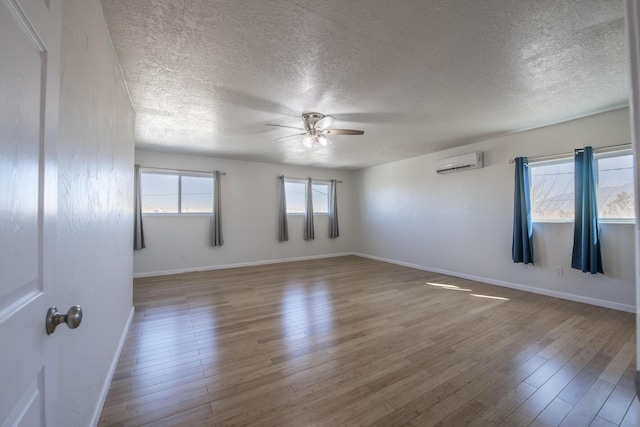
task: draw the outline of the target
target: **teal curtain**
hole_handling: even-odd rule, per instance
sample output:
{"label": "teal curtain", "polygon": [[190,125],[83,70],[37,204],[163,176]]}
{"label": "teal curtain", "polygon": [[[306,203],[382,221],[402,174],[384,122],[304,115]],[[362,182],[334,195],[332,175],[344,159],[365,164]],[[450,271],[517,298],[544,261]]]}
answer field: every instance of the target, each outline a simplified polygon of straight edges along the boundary
{"label": "teal curtain", "polygon": [[312,179],[309,177],[306,182],[305,210],[304,223],[304,240],[314,240],[315,235],[314,232],[314,213],[313,208],[312,185]]}
{"label": "teal curtain", "polygon": [[338,211],[337,198],[337,190],[336,192],[337,183],[335,179],[330,182],[328,198],[328,205],[329,227],[329,237],[333,239],[339,237]]}
{"label": "teal curtain", "polygon": [[139,165],[135,165],[134,176],[134,238],[133,240],[134,250],[140,250],[146,247],[144,239],[143,222],[141,207],[141,174]]}
{"label": "teal curtain", "polygon": [[531,219],[530,187],[529,182],[529,169],[527,157],[519,157],[515,159],[514,211],[513,226],[512,258],[515,263],[534,264],[533,230]]}
{"label": "teal curtain", "polygon": [[224,242],[222,234],[221,204],[221,186],[220,179],[221,173],[218,171],[214,171],[213,190],[213,206],[211,219],[210,238],[210,245],[213,247],[222,246]]}
{"label": "teal curtain", "polygon": [[592,147],[587,146],[583,149],[576,149],[574,157],[575,203],[574,240],[571,267],[592,274],[603,273],[600,241],[599,234],[599,225],[597,199],[597,194]]}
{"label": "teal curtain", "polygon": [[279,176],[280,199],[278,217],[278,223],[279,229],[278,240],[281,242],[288,241],[288,228],[287,213],[286,200],[285,177],[283,176]]}

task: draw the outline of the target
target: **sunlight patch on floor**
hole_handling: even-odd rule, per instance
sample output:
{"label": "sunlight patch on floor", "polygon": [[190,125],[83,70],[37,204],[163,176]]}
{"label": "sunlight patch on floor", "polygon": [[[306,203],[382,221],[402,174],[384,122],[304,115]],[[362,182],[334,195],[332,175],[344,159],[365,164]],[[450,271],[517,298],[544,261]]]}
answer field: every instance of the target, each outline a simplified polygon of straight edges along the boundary
{"label": "sunlight patch on floor", "polygon": [[470,294],[470,295],[475,297],[493,299],[498,300],[509,301],[509,299],[504,297],[492,296],[488,295],[474,294]]}
{"label": "sunlight patch on floor", "polygon": [[470,289],[461,288],[457,286],[453,285],[441,284],[436,283],[426,282],[426,284],[436,287],[439,287],[444,289],[460,291],[468,292],[472,292],[472,290]]}

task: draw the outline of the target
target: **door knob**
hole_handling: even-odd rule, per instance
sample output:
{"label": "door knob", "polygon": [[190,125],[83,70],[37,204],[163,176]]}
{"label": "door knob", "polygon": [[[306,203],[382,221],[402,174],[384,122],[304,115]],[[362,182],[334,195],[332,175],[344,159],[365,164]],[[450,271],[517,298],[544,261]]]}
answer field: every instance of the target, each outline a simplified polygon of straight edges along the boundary
{"label": "door knob", "polygon": [[83,315],[81,306],[75,305],[70,308],[66,314],[60,314],[55,306],[49,307],[46,318],[46,331],[48,335],[53,333],[58,325],[64,323],[71,329],[77,328],[81,323]]}

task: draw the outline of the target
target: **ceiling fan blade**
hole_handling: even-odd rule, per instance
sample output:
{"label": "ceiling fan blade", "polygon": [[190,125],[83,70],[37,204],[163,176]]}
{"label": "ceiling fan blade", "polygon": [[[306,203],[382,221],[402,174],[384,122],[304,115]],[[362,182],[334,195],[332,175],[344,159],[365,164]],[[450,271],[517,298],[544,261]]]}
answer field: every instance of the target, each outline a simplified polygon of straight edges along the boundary
{"label": "ceiling fan blade", "polygon": [[404,124],[407,123],[411,123],[415,120],[419,120],[425,117],[416,113],[383,111],[385,112],[350,113],[342,113],[339,115],[341,123],[345,122],[350,123],[364,123],[368,124],[393,123],[393,124],[400,123]]}
{"label": "ceiling fan blade", "polygon": [[322,134],[335,135],[360,135],[364,134],[364,131],[360,130],[340,129],[328,129],[320,131]]}
{"label": "ceiling fan blade", "polygon": [[300,136],[307,135],[307,132],[302,133],[296,134],[291,135],[276,139],[276,141],[279,141],[294,137]]}
{"label": "ceiling fan blade", "polygon": [[321,130],[323,130],[327,128],[332,125],[335,119],[334,117],[326,115],[315,123],[315,128]]}
{"label": "ceiling fan blade", "polygon": [[299,130],[306,130],[303,128],[288,126],[284,125],[274,124],[267,123],[266,125],[268,126],[279,127],[289,128]]}

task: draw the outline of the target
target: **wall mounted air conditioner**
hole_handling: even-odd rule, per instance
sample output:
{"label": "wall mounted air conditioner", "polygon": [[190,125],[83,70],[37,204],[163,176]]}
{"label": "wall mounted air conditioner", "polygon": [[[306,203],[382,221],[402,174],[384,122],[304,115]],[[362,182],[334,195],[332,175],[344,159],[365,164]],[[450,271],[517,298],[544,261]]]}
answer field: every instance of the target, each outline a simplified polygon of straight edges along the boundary
{"label": "wall mounted air conditioner", "polygon": [[436,172],[439,174],[444,174],[462,171],[466,170],[482,168],[483,166],[483,152],[474,152],[439,160],[436,161]]}

